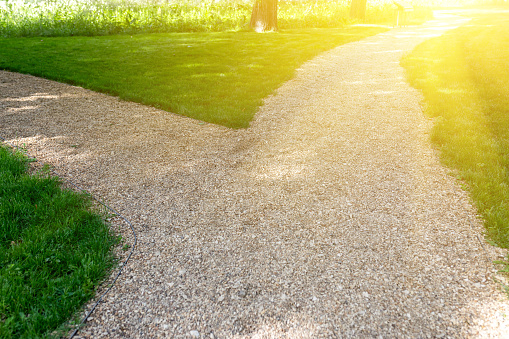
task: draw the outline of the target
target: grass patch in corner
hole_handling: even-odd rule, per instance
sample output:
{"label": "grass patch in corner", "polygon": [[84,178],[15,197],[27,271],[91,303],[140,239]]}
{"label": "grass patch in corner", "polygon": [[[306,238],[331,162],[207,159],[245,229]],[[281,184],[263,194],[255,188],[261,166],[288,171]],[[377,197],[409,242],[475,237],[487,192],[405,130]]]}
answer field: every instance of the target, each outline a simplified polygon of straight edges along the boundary
{"label": "grass patch in corner", "polygon": [[303,29],[282,31],[277,33],[231,32],[201,33],[170,33],[89,37],[15,38],[0,39],[0,68],[34,75],[81,86],[90,89],[118,96],[123,99],[149,105],[193,118],[233,128],[246,128],[264,99],[272,93],[284,82],[292,78],[296,68],[320,53],[342,44],[362,39],[387,29],[374,27],[346,27],[327,29]]}
{"label": "grass patch in corner", "polygon": [[408,77],[412,85],[424,93],[424,112],[435,120],[432,136],[432,140],[439,150],[443,163],[453,169],[464,183],[485,223],[488,239],[505,248],[509,248],[509,39],[509,19],[505,13],[479,16],[466,25],[437,38],[432,39],[420,45],[409,55],[402,60],[402,65],[407,69]]}
{"label": "grass patch in corner", "polygon": [[30,338],[51,337],[65,330],[64,325],[94,294],[95,288],[106,276],[115,263],[111,249],[118,239],[112,236],[101,215],[90,211],[92,207],[91,200],[82,194],[61,189],[59,180],[43,172],[36,175],[27,174],[28,160],[22,155],[0,145],[0,338]]}

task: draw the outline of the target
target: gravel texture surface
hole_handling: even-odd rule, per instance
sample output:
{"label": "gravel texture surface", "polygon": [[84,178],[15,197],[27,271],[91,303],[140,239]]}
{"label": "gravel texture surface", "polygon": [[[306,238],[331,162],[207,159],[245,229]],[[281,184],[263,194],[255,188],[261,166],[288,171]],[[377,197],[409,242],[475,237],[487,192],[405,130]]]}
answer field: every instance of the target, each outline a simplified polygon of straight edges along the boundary
{"label": "gravel texture surface", "polygon": [[478,239],[483,228],[467,195],[439,163],[427,137],[432,123],[423,116],[419,104],[421,95],[407,84],[399,59],[422,41],[465,22],[463,18],[442,16],[424,26],[403,28],[336,48],[301,66],[295,78],[282,86],[274,96],[267,99],[249,130],[231,130],[78,88],[16,73],[0,72],[0,134],[27,148],[29,153],[54,166],[61,176],[72,179],[112,205],[132,221],[138,233],[139,245],[125,271],[77,337],[94,338],[307,338],[352,337],[436,338],[447,337],[503,337],[508,330],[509,303],[493,279],[494,269],[489,260],[504,254],[502,250],[487,246],[489,258]]}

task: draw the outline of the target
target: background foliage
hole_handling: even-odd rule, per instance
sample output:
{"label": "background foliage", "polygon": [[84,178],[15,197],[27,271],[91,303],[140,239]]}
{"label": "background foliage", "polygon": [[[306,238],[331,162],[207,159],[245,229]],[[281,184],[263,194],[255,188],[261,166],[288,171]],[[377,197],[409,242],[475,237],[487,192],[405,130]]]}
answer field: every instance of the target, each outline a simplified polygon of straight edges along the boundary
{"label": "background foliage", "polygon": [[[206,1],[185,0],[172,2],[160,1],[102,0],[46,0],[42,1],[0,0],[0,36],[8,37],[35,36],[57,36],[129,34],[142,33],[186,32],[236,31],[248,29],[253,1],[232,0]],[[297,28],[326,28],[341,27],[352,22],[348,17],[350,0],[309,0],[299,1],[279,0],[278,24],[280,29]],[[366,23],[388,23],[392,20],[394,7],[391,0],[369,0],[367,9]],[[438,1],[413,0],[415,10],[413,17],[417,20],[423,20],[431,17],[431,6]]]}

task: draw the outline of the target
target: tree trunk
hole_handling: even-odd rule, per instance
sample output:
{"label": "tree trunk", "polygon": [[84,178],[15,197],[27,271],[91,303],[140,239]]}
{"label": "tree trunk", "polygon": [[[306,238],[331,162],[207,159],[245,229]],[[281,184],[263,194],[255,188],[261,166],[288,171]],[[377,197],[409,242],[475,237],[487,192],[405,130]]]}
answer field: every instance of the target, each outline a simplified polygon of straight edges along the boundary
{"label": "tree trunk", "polygon": [[278,0],[255,0],[254,4],[250,23],[250,27],[259,32],[273,30],[278,30],[277,23],[277,12]]}
{"label": "tree trunk", "polygon": [[365,18],[366,8],[366,4],[367,0],[352,0],[351,5],[350,12],[350,16],[351,18],[364,20]]}

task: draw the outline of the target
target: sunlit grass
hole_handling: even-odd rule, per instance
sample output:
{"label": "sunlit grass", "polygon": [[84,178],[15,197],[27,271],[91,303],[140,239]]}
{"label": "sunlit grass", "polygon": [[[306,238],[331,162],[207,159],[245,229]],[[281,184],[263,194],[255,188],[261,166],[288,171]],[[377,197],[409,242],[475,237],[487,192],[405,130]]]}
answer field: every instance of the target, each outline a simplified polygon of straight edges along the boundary
{"label": "sunlit grass", "polygon": [[421,45],[403,60],[402,64],[406,67],[411,83],[423,91],[425,112],[435,120],[432,139],[439,149],[443,162],[454,170],[470,192],[474,202],[484,218],[488,237],[497,244],[505,248],[509,247],[509,38],[509,19],[506,13],[478,17],[465,27],[453,31],[441,37],[430,40]]}
{"label": "sunlit grass", "polygon": [[100,281],[105,278],[115,261],[109,249],[117,242],[100,215],[90,212],[92,202],[86,196],[67,190],[61,190],[59,180],[43,172],[36,176],[27,174],[28,160],[19,153],[14,153],[0,145],[0,338],[38,338],[47,336],[53,331],[60,328],[80,307],[94,295],[95,288]]}
{"label": "sunlit grass", "polygon": [[124,99],[142,103],[201,120],[235,128],[247,127],[261,104],[263,99],[292,77],[296,68],[319,53],[339,45],[381,32],[386,29],[369,27],[347,27],[340,29],[323,29],[289,30],[277,33],[259,34],[252,32],[212,33],[172,33],[125,36],[41,38],[18,38],[0,39],[0,68],[26,73],[82,86],[91,89],[119,96]]}

